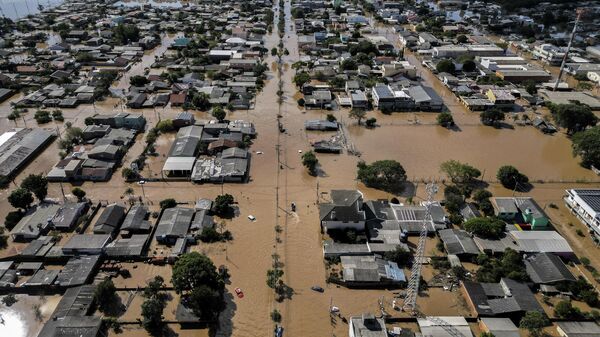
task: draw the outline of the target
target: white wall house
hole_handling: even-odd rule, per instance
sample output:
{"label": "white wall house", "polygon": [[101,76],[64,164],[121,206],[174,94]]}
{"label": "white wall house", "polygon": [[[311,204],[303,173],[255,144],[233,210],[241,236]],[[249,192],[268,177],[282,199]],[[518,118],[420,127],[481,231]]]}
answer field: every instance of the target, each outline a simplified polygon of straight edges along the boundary
{"label": "white wall house", "polygon": [[594,231],[596,237],[600,238],[600,189],[571,189],[566,191],[564,198],[566,204],[571,210],[586,226]]}

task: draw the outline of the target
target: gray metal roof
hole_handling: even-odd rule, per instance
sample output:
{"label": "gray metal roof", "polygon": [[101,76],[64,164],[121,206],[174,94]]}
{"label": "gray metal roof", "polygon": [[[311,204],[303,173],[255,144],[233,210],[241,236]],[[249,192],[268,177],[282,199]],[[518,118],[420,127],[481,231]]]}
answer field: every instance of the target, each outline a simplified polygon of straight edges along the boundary
{"label": "gray metal roof", "polygon": [[177,207],[165,209],[159,222],[156,229],[155,236],[156,238],[177,237],[184,237],[187,233],[191,223],[194,212],[194,209]]}
{"label": "gray metal roof", "polygon": [[145,231],[150,230],[151,226],[150,222],[146,219],[149,213],[148,208],[142,205],[134,205],[128,212],[125,218],[121,227],[121,230],[140,231]]}
{"label": "gray metal roof", "polygon": [[565,321],[563,322],[557,322],[558,327],[566,334],[566,337],[596,337],[600,336],[600,327],[597,323],[593,322],[573,322]]}
{"label": "gray metal roof", "polygon": [[100,260],[99,255],[94,255],[90,256],[71,257],[58,276],[56,283],[61,286],[68,287],[82,285],[88,282]]}
{"label": "gray metal roof", "polygon": [[574,281],[576,280],[572,273],[568,269],[559,257],[551,253],[540,253],[529,256],[524,261],[527,272],[533,282],[539,284],[547,284],[564,281]]}
{"label": "gray metal roof", "polygon": [[438,233],[446,248],[448,254],[453,254],[457,255],[468,254],[476,255],[480,253],[480,252],[475,243],[471,237],[466,231],[457,229],[446,229],[438,231]]}

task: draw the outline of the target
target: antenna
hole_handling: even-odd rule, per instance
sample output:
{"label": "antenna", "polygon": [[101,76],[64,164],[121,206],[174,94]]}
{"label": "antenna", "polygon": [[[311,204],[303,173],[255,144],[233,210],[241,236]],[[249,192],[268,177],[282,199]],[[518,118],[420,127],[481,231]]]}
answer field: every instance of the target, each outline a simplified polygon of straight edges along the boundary
{"label": "antenna", "polygon": [[417,313],[417,296],[418,296],[421,273],[424,255],[428,229],[428,223],[432,222],[431,208],[433,201],[433,199],[438,190],[437,184],[429,183],[426,187],[427,196],[426,213],[423,220],[417,250],[414,256],[414,261],[412,266],[411,273],[404,302],[402,309],[404,311],[410,311],[413,315]]}
{"label": "antenna", "polygon": [[576,19],[574,25],[569,41],[566,52],[564,54],[557,80],[555,84],[554,85],[553,91],[557,91],[568,57],[576,32],[578,24],[582,15],[585,11],[585,9],[583,8],[579,8],[576,10],[577,14]]}

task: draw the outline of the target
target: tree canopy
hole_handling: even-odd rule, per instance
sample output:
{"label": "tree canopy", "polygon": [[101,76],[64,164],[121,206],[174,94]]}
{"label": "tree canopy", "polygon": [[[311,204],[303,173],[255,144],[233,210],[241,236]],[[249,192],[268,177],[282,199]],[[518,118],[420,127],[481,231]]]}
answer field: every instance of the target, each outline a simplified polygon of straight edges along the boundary
{"label": "tree canopy", "polygon": [[311,175],[316,175],[316,169],[318,162],[318,160],[316,156],[313,151],[308,151],[302,155],[302,163],[308,170]]}
{"label": "tree canopy", "polygon": [[504,187],[510,189],[522,189],[526,187],[524,186],[530,182],[527,176],[521,173],[514,167],[509,165],[504,166],[500,167],[497,173],[497,178]]}
{"label": "tree canopy", "polygon": [[463,184],[468,184],[472,183],[475,179],[481,176],[481,172],[476,168],[468,164],[460,162],[456,160],[448,160],[450,161],[443,162],[440,166],[440,171],[448,176],[453,183],[458,185]]}
{"label": "tree canopy", "polygon": [[224,194],[216,197],[214,205],[214,211],[217,215],[222,216],[226,215],[231,209],[231,206],[234,202],[234,197],[230,194]]}
{"label": "tree canopy", "polygon": [[382,160],[380,161],[376,161],[369,165],[362,161],[357,164],[358,170],[357,179],[363,182],[366,186],[390,192],[394,192],[401,191],[406,180],[407,179],[406,172],[400,163],[394,160]]}
{"label": "tree canopy", "polygon": [[581,162],[582,166],[590,168],[589,167],[593,166],[600,169],[600,126],[596,126],[586,130],[575,133],[572,138],[572,142],[573,154],[581,156],[582,161]]}
{"label": "tree canopy", "polygon": [[468,220],[464,224],[464,229],[468,232],[472,233],[480,237],[490,239],[498,239],[504,232],[506,226],[505,222],[499,219],[493,218],[486,218],[481,217],[477,218],[472,218]]}
{"label": "tree canopy", "polygon": [[217,269],[213,263],[207,256],[197,252],[191,252],[182,255],[173,266],[172,281],[174,287],[177,292],[182,293],[203,285],[216,289],[222,289],[224,285],[217,271]]}
{"label": "tree canopy", "polygon": [[444,72],[447,73],[453,74],[456,70],[455,66],[452,60],[448,59],[444,59],[440,61],[439,61],[437,65],[436,66],[436,70],[440,73]]}
{"label": "tree canopy", "polygon": [[572,134],[576,132],[585,130],[587,127],[596,125],[598,119],[591,110],[589,106],[581,104],[550,104],[549,107],[556,122],[560,126],[566,128],[568,134]]}
{"label": "tree canopy", "polygon": [[527,329],[529,332],[531,337],[540,337],[542,334],[542,328],[549,324],[547,317],[543,313],[536,311],[528,311],[525,315],[521,320],[519,326],[520,328]]}
{"label": "tree canopy", "polygon": [[499,125],[501,121],[505,120],[505,113],[502,111],[496,108],[492,108],[492,109],[487,110],[480,113],[480,119],[483,124],[489,126],[497,126]]}
{"label": "tree canopy", "polygon": [[29,174],[21,183],[21,187],[33,193],[39,201],[43,201],[47,195],[48,182],[46,178],[42,175]]}
{"label": "tree canopy", "polygon": [[33,194],[26,189],[22,188],[18,188],[13,190],[9,196],[8,195],[8,200],[11,205],[16,208],[27,209],[33,202]]}

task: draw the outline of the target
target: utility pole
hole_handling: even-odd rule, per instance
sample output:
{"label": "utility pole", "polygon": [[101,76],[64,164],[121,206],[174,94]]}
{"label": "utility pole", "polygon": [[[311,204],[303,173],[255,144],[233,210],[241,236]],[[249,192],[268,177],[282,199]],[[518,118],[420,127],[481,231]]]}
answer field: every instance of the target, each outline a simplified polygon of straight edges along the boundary
{"label": "utility pole", "polygon": [[569,41],[566,52],[564,54],[560,69],[557,80],[554,86],[553,91],[557,91],[568,57],[574,37],[576,33],[577,27],[580,20],[581,16],[584,12],[584,8],[579,8],[576,10],[577,14],[576,19],[574,25]]}
{"label": "utility pole", "polygon": [[432,223],[432,218],[431,209],[434,197],[438,190],[437,184],[429,183],[426,187],[427,196],[426,213],[423,220],[419,239],[417,249],[414,256],[414,260],[404,302],[402,309],[404,311],[410,311],[413,315],[417,314],[417,299],[419,291],[421,272],[424,256],[428,230],[428,224]]}

